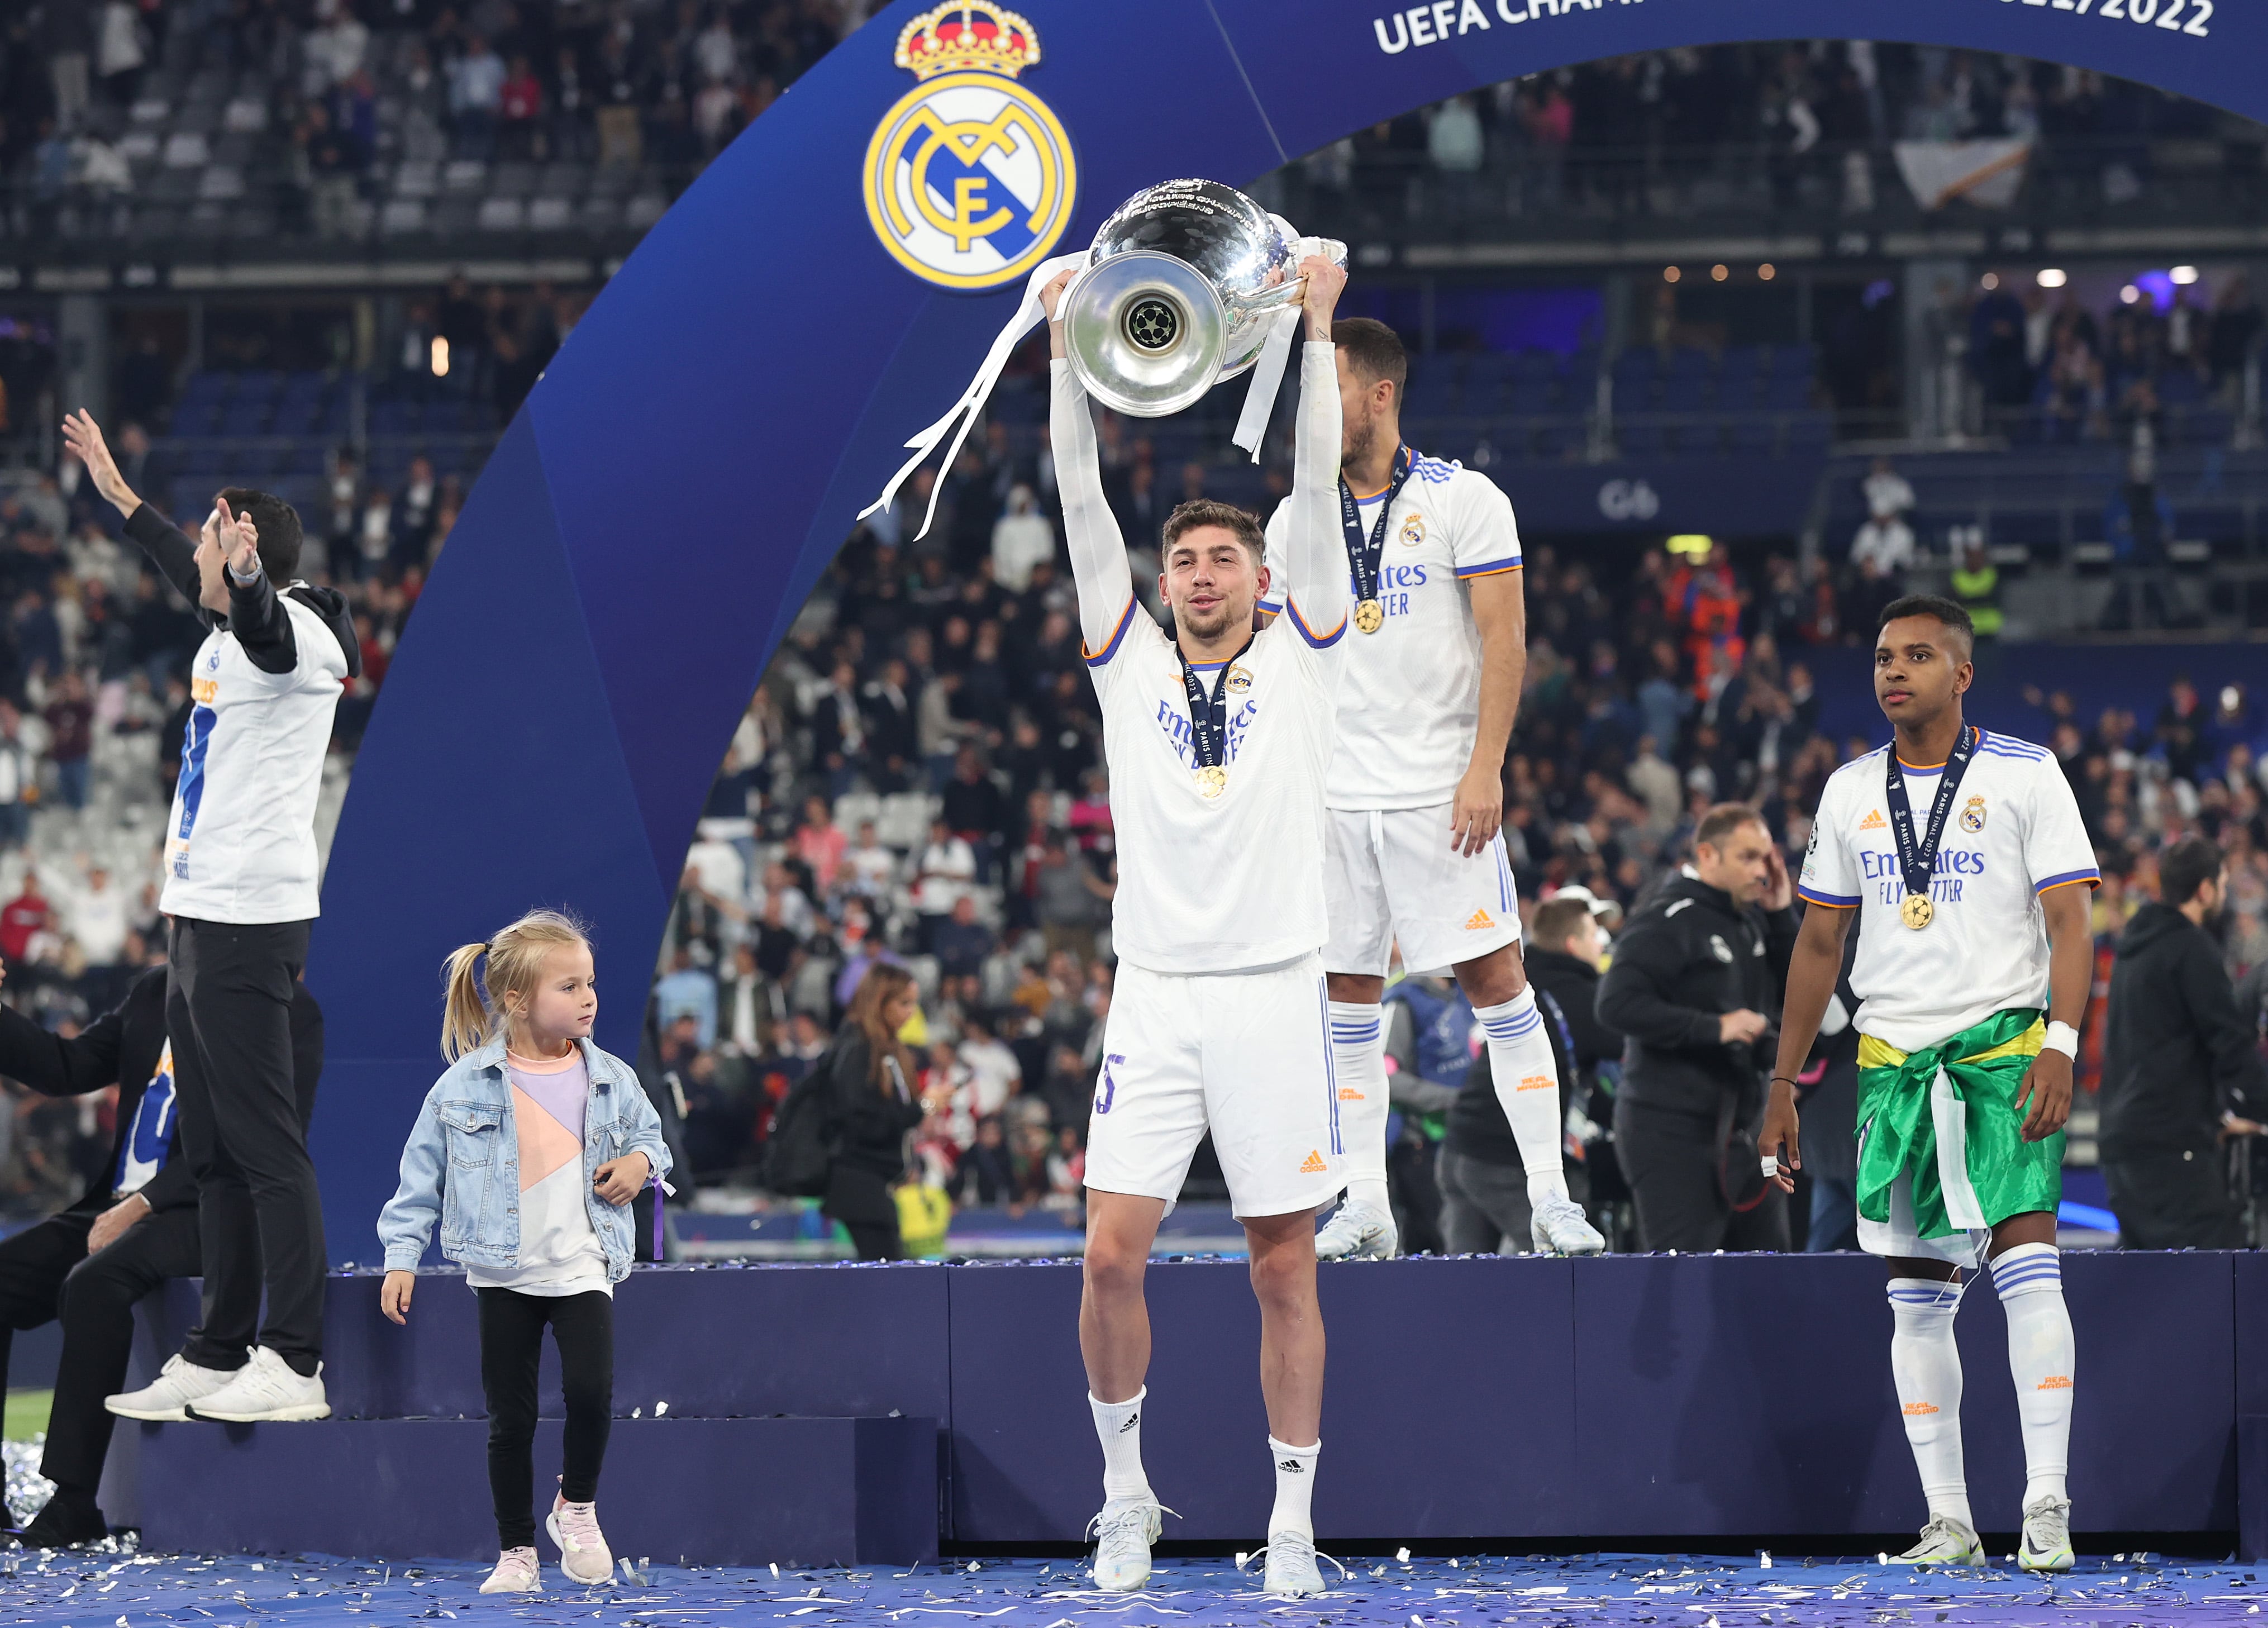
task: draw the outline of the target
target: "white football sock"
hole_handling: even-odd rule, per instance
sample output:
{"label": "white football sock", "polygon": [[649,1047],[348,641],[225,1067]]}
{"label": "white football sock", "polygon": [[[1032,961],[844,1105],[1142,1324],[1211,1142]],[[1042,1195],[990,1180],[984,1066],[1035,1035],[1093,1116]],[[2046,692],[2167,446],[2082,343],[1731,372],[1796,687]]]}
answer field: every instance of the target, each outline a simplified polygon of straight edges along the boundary
{"label": "white football sock", "polygon": [[1889,1280],[1888,1293],[1895,1320],[1890,1357],[1904,1430],[1914,1456],[1931,1515],[1953,1518],[1975,1530],[1967,1494],[1959,1413],[1963,1375],[1953,1324],[1960,1294],[1956,1284],[1902,1277]]}
{"label": "white football sock", "polygon": [[1123,1498],[1146,1498],[1152,1495],[1141,1460],[1140,1417],[1146,1397],[1146,1386],[1131,1399],[1117,1403],[1104,1403],[1090,1396],[1090,1403],[1104,1458],[1104,1489],[1106,1500]]}
{"label": "white football sock", "polygon": [[1368,1204],[1381,1212],[1390,1213],[1386,1167],[1386,1136],[1389,1106],[1381,1006],[1330,1000],[1328,1004],[1329,1057],[1349,1202]]}
{"label": "white football sock", "polygon": [[2061,1283],[2058,1249],[2049,1244],[2025,1244],[2007,1250],[1991,1261],[1991,1267],[2007,1318],[2010,1366],[2016,1390],[2029,1477],[2022,1501],[2026,1507],[2042,1497],[2066,1499],[2068,1442],[2075,1373],[2074,1337]]}
{"label": "white football sock", "polygon": [[1549,1197],[1567,1197],[1562,1152],[1563,1128],[1557,1065],[1533,987],[1525,987],[1511,1001],[1474,1010],[1485,1035],[1494,1088],[1521,1153],[1531,1206]]}
{"label": "white football sock", "polygon": [[1296,1448],[1270,1435],[1269,1446],[1275,1467],[1275,1501],[1268,1529],[1270,1540],[1280,1532],[1295,1531],[1312,1539],[1311,1495],[1320,1444]]}

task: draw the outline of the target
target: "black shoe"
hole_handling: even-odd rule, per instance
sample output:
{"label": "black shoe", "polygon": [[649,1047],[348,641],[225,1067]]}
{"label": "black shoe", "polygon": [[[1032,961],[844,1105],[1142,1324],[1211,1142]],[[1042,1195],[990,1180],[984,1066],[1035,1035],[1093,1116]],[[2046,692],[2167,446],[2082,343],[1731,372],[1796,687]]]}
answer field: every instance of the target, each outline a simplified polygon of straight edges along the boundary
{"label": "black shoe", "polygon": [[71,1496],[59,1491],[33,1520],[19,1528],[10,1527],[4,1535],[11,1542],[25,1549],[64,1549],[103,1541],[110,1536],[107,1523],[92,1499]]}

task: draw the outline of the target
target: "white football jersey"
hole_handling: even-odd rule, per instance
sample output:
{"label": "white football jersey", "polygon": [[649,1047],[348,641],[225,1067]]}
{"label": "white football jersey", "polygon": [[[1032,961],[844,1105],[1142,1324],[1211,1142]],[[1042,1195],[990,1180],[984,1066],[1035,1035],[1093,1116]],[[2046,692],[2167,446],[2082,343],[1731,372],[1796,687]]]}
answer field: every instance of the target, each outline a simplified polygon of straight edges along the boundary
{"label": "white football jersey", "polygon": [[[1350,628],[1342,658],[1347,672],[1327,795],[1335,810],[1425,808],[1451,801],[1470,759],[1477,718],[1482,652],[1467,586],[1473,578],[1521,570],[1522,556],[1513,512],[1505,494],[1486,476],[1455,463],[1419,456],[1394,503],[1381,561],[1379,594],[1385,620],[1373,634]],[[1287,580],[1284,541],[1288,525],[1288,499],[1271,518],[1268,528],[1270,587],[1261,609],[1272,613],[1282,608],[1277,586]],[[1366,538],[1374,525],[1383,491],[1357,501]]]}
{"label": "white football jersey", "polygon": [[181,767],[166,834],[161,911],[197,920],[246,924],[304,921],[319,914],[319,859],[314,825],[321,773],[348,667],[340,640],[320,615],[284,593],[280,602],[291,621],[298,661],[292,671],[272,674],[254,666],[232,634],[223,629],[209,632],[190,669],[193,710],[185,733]]}
{"label": "white football jersey", "polygon": [[[1925,929],[1905,927],[1898,909],[1905,895],[1886,796],[1886,746],[1837,770],[1822,792],[1797,894],[1815,905],[1859,909],[1859,945],[1851,983],[1862,1002],[1857,1028],[1903,1051],[1922,1050],[2007,1008],[2047,1006],[2050,960],[2041,895],[2052,888],[2099,882],[2095,857],[2071,788],[2054,754],[2036,745],[1979,730],[1979,744],[1959,785],[1934,860],[1931,895],[1935,915]],[[1944,765],[1918,767],[1901,762],[1917,829],[1925,829]]]}
{"label": "white football jersey", "polygon": [[1226,687],[1225,785],[1211,798],[1199,780],[1181,652],[1137,599],[1123,538],[1103,494],[1092,420],[1083,388],[1065,361],[1051,364],[1051,428],[1068,550],[1078,587],[1084,653],[1101,702],[1119,875],[1113,906],[1113,949],[1121,959],[1153,973],[1204,974],[1268,969],[1319,951],[1325,941],[1324,789],[1331,757],[1339,667],[1350,634],[1339,547],[1327,520],[1334,497],[1341,427],[1333,345],[1312,340],[1302,345],[1292,502],[1307,518],[1289,534],[1286,612],[1214,672],[1194,667],[1210,695]]}
{"label": "white football jersey", "polygon": [[1320,950],[1327,935],[1324,901],[1324,799],[1343,646],[1351,635],[1344,623],[1326,636],[1313,636],[1294,610],[1256,635],[1242,655],[1200,681],[1226,686],[1226,786],[1218,797],[1205,797],[1197,779],[1187,694],[1176,647],[1139,602],[1130,602],[1116,637],[1087,660],[1101,703],[1120,880],[1113,911],[1113,947],[1120,958],[1156,973],[1218,972],[1270,966]]}

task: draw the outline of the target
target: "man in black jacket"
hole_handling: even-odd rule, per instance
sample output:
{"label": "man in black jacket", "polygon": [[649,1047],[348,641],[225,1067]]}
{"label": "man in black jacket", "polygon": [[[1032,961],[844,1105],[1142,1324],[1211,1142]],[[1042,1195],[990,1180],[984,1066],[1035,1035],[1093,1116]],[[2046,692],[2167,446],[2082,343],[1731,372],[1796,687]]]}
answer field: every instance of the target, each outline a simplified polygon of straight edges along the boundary
{"label": "man in black jacket", "polygon": [[1633,1193],[1642,1247],[1649,1250],[1786,1249],[1790,1239],[1784,1196],[1764,1182],[1752,1135],[1765,1105],[1764,1057],[1796,932],[1792,886],[1783,858],[1756,809],[1726,803],[1707,811],[1695,833],[1693,859],[1631,919],[1598,991],[1597,1016],[1628,1036],[1615,1117],[1617,1157]]}
{"label": "man in black jacket", "polygon": [[[103,1399],[121,1388],[128,1372],[134,1304],[170,1278],[195,1276],[201,1269],[199,1198],[192,1160],[180,1154],[173,1059],[166,1031],[166,971],[161,967],[143,973],[121,1005],[72,1038],[55,1035],[12,1010],[0,1006],[0,1073],[46,1096],[77,1096],[117,1085],[116,1130],[104,1178],[70,1208],[0,1243],[0,1369],[4,1369],[11,1330],[33,1329],[60,1316],[64,1335],[40,1472],[57,1488],[47,1506],[15,1536],[28,1549],[100,1541],[108,1530],[95,1500],[114,1421]],[[322,1059],[322,1014],[302,985],[291,1009],[293,1062],[301,1122],[310,1116]]]}
{"label": "man in black jacket", "polygon": [[2110,982],[2101,1103],[2100,1153],[2110,1205],[2119,1218],[2121,1243],[2131,1249],[2243,1248],[2242,1215],[2228,1190],[2222,1145],[2225,1138],[2258,1129],[2252,1122],[2268,1109],[2268,1070],[2262,1065],[2254,1024],[2237,1007],[2219,943],[2210,928],[2223,907],[2226,887],[2220,849],[2198,837],[2175,844],[2160,858],[2160,902],[2141,906],[2120,939]]}
{"label": "man in black jacket", "polygon": [[[1449,1112],[1435,1171],[1443,1198],[1441,1229],[1449,1253],[1524,1253],[1529,1245],[1531,1219],[1522,1156],[1494,1087],[1490,1059],[1484,1047]],[[1524,960],[1530,983],[1536,989],[1560,1083],[1561,1123],[1571,1102],[1589,1111],[1589,1088],[1599,1062],[1619,1054],[1624,1037],[1599,1020],[1594,1007],[1605,939],[1588,897],[1554,897],[1537,906],[1526,932]],[[1581,1164],[1568,1168],[1571,1194],[1595,1212],[1594,1172]]]}

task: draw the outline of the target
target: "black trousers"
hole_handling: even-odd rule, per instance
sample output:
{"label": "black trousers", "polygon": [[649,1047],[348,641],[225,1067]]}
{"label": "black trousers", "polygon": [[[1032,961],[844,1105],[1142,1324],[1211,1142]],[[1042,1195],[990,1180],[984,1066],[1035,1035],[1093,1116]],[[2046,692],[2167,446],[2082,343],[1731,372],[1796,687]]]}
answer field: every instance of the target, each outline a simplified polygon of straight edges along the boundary
{"label": "black trousers", "polygon": [[1615,1116],[1616,1156],[1634,1199],[1641,1249],[1649,1251],[1786,1251],[1791,1246],[1785,1195],[1771,1188],[1749,1211],[1735,1211],[1727,1196],[1723,1168],[1725,1153],[1712,1121],[1638,1106],[1625,1097],[1617,1101]]}
{"label": "black trousers", "polygon": [[904,1258],[896,1204],[889,1182],[878,1173],[839,1162],[831,1168],[828,1190],[821,1206],[825,1216],[843,1225],[850,1235],[858,1258],[863,1261],[892,1261]]}
{"label": "black trousers", "polygon": [[538,1379],[543,1330],[549,1324],[560,1355],[565,1407],[563,1495],[571,1503],[593,1500],[611,1424],[614,1352],[612,1297],[596,1291],[565,1297],[546,1297],[499,1288],[477,1289],[482,1381],[490,1422],[488,1464],[501,1549],[532,1546],[534,1534],[532,1444],[538,1411]]}
{"label": "black trousers", "polygon": [[[320,1357],[326,1252],[317,1182],[297,1103],[290,1014],[308,941],[308,922],[242,926],[178,917],[173,924],[169,960],[167,1028],[173,1050],[182,1154],[191,1160],[200,1193],[203,1291],[201,1322],[182,1346],[188,1360],[212,1369],[239,1368],[256,1337],[303,1374],[312,1374]],[[268,1302],[265,1327],[259,1325],[263,1286]]]}
{"label": "black trousers", "polygon": [[2242,1211],[2228,1191],[2225,1154],[2217,1147],[2198,1151],[2163,1151],[2104,1158],[2102,1164],[2110,1205],[2118,1218],[2120,1247],[2133,1249],[2232,1249],[2246,1248]]}
{"label": "black trousers", "polygon": [[37,1328],[60,1316],[64,1336],[40,1471],[49,1479],[92,1499],[99,1486],[115,1419],[103,1406],[103,1398],[123,1389],[129,1366],[135,1303],[171,1278],[194,1276],[200,1267],[198,1213],[193,1207],[176,1207],[147,1217],[102,1251],[88,1256],[87,1236],[101,1209],[86,1205],[66,1211],[0,1242],[0,1373],[4,1373],[13,1330]]}

